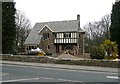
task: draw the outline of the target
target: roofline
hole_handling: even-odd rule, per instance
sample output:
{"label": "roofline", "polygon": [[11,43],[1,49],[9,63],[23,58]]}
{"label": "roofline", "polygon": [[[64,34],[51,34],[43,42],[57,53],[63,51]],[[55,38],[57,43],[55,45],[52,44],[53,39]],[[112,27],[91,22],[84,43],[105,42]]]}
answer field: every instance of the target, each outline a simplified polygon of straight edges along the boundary
{"label": "roofline", "polygon": [[77,31],[80,32],[86,32],[84,31]]}
{"label": "roofline", "polygon": [[46,25],[44,25],[39,32],[41,32],[45,27],[46,26],[49,30],[53,32],[53,30],[49,27]]}
{"label": "roofline", "polygon": [[56,33],[59,32],[57,33],[62,32],[60,33],[65,32],[86,32],[84,31],[80,31],[76,30],[78,31],[52,31]]}
{"label": "roofline", "polygon": [[37,24],[42,23],[48,23],[57,22],[61,22],[72,21],[79,21],[77,20],[62,20],[58,21],[52,21],[40,22],[36,22],[36,24],[39,23]]}

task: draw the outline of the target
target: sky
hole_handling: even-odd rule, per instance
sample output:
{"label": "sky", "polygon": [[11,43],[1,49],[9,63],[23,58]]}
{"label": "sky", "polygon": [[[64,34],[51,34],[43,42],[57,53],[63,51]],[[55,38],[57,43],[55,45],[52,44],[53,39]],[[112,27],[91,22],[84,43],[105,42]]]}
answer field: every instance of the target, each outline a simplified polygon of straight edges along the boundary
{"label": "sky", "polygon": [[80,14],[80,20],[81,28],[86,24],[89,22],[98,21],[105,15],[111,13],[112,8],[112,4],[116,3],[115,2],[115,0],[14,0],[15,3],[16,1],[16,6],[17,10],[19,10],[25,14],[25,15],[31,22],[32,27],[36,24],[34,23],[43,22],[55,21],[72,20],[76,20],[77,18],[77,14]]}

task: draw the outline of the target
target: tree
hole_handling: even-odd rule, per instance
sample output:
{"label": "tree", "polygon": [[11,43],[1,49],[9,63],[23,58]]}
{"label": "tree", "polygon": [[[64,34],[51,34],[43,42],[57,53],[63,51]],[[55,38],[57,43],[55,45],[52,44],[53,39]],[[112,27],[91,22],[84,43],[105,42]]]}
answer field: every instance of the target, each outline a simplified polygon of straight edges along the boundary
{"label": "tree", "polygon": [[[101,44],[105,39],[109,39],[110,36],[109,31],[110,26],[111,22],[110,18],[110,14],[106,14],[108,15],[103,16],[100,21],[89,22],[88,24],[84,26],[84,30],[86,31],[86,38],[87,48],[85,49],[91,49],[92,46],[97,46]],[[89,47],[91,48],[88,48]]]}
{"label": "tree", "polygon": [[22,12],[18,10],[16,13],[16,28],[17,26],[16,33],[17,31],[16,36],[16,46],[18,51],[23,51],[24,49],[24,45],[23,45],[30,32],[31,26],[30,20],[29,19],[25,17],[24,13],[22,13]]}
{"label": "tree", "polygon": [[112,41],[116,41],[116,42],[118,45],[118,54],[120,59],[120,0],[119,2],[115,2],[115,3],[112,8],[111,18],[111,22],[110,31],[111,39]]}
{"label": "tree", "polygon": [[2,2],[2,53],[5,54],[9,53],[13,53],[13,52],[15,45],[16,30],[15,17],[16,8],[15,7],[15,3],[13,2]]}
{"label": "tree", "polygon": [[107,14],[104,16],[103,17],[101,20],[101,25],[104,30],[104,33],[103,34],[105,35],[106,39],[110,39],[110,31],[109,31],[111,23],[111,18],[110,14]]}

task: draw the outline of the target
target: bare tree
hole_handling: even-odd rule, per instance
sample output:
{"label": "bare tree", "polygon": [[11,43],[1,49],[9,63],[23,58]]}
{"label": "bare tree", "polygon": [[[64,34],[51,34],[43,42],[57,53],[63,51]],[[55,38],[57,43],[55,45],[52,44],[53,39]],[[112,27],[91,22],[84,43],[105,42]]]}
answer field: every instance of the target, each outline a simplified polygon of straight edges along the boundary
{"label": "bare tree", "polygon": [[110,15],[108,14],[106,15],[103,17],[102,17],[100,21],[89,22],[88,24],[84,26],[84,29],[89,33],[88,36],[90,39],[93,39],[97,37],[102,37],[100,36],[107,35],[105,36],[108,40],[109,36],[109,28],[111,23],[110,19]]}
{"label": "bare tree", "polygon": [[111,22],[111,18],[110,14],[108,14],[104,16],[101,21],[101,24],[105,31],[106,32],[104,32],[107,39],[110,39],[110,31],[109,30]]}
{"label": "bare tree", "polygon": [[89,46],[97,45],[101,44],[105,39],[109,39],[109,35],[110,37],[109,32],[109,28],[111,23],[110,16],[108,13],[107,15],[103,16],[100,21],[89,22],[89,23],[84,26],[84,30],[86,31],[86,37],[87,35],[86,41],[87,39],[87,44],[91,45]]}
{"label": "bare tree", "polygon": [[29,19],[25,17],[27,16],[23,15],[25,14],[23,13],[18,10],[16,13],[16,23],[17,27],[16,32],[17,32],[16,37],[16,47],[20,49],[20,51],[23,51],[24,45],[23,47],[23,43],[25,42],[25,40],[28,36],[30,32],[31,28],[31,24]]}

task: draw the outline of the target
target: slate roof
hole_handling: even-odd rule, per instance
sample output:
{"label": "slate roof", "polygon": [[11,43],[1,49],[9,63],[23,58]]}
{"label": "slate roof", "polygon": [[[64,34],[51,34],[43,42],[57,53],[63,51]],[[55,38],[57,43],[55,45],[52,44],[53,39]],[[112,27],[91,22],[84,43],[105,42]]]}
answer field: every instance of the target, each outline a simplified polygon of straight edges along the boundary
{"label": "slate roof", "polygon": [[38,45],[42,37],[43,36],[39,35],[38,31],[37,31],[33,29],[32,29],[29,35],[25,41],[25,43],[23,44],[27,45],[25,44],[32,45],[30,44],[35,45],[37,44]]}
{"label": "slate roof", "polygon": [[39,44],[41,37],[39,34],[39,30],[40,32],[44,26],[45,26],[49,27],[52,31],[53,32],[74,32],[72,31],[78,32],[76,31],[80,32],[84,32],[80,27],[78,30],[78,22],[80,21],[76,20],[68,20],[66,21],[60,21],[48,22],[36,23],[34,27],[31,31],[29,35],[24,44]]}

